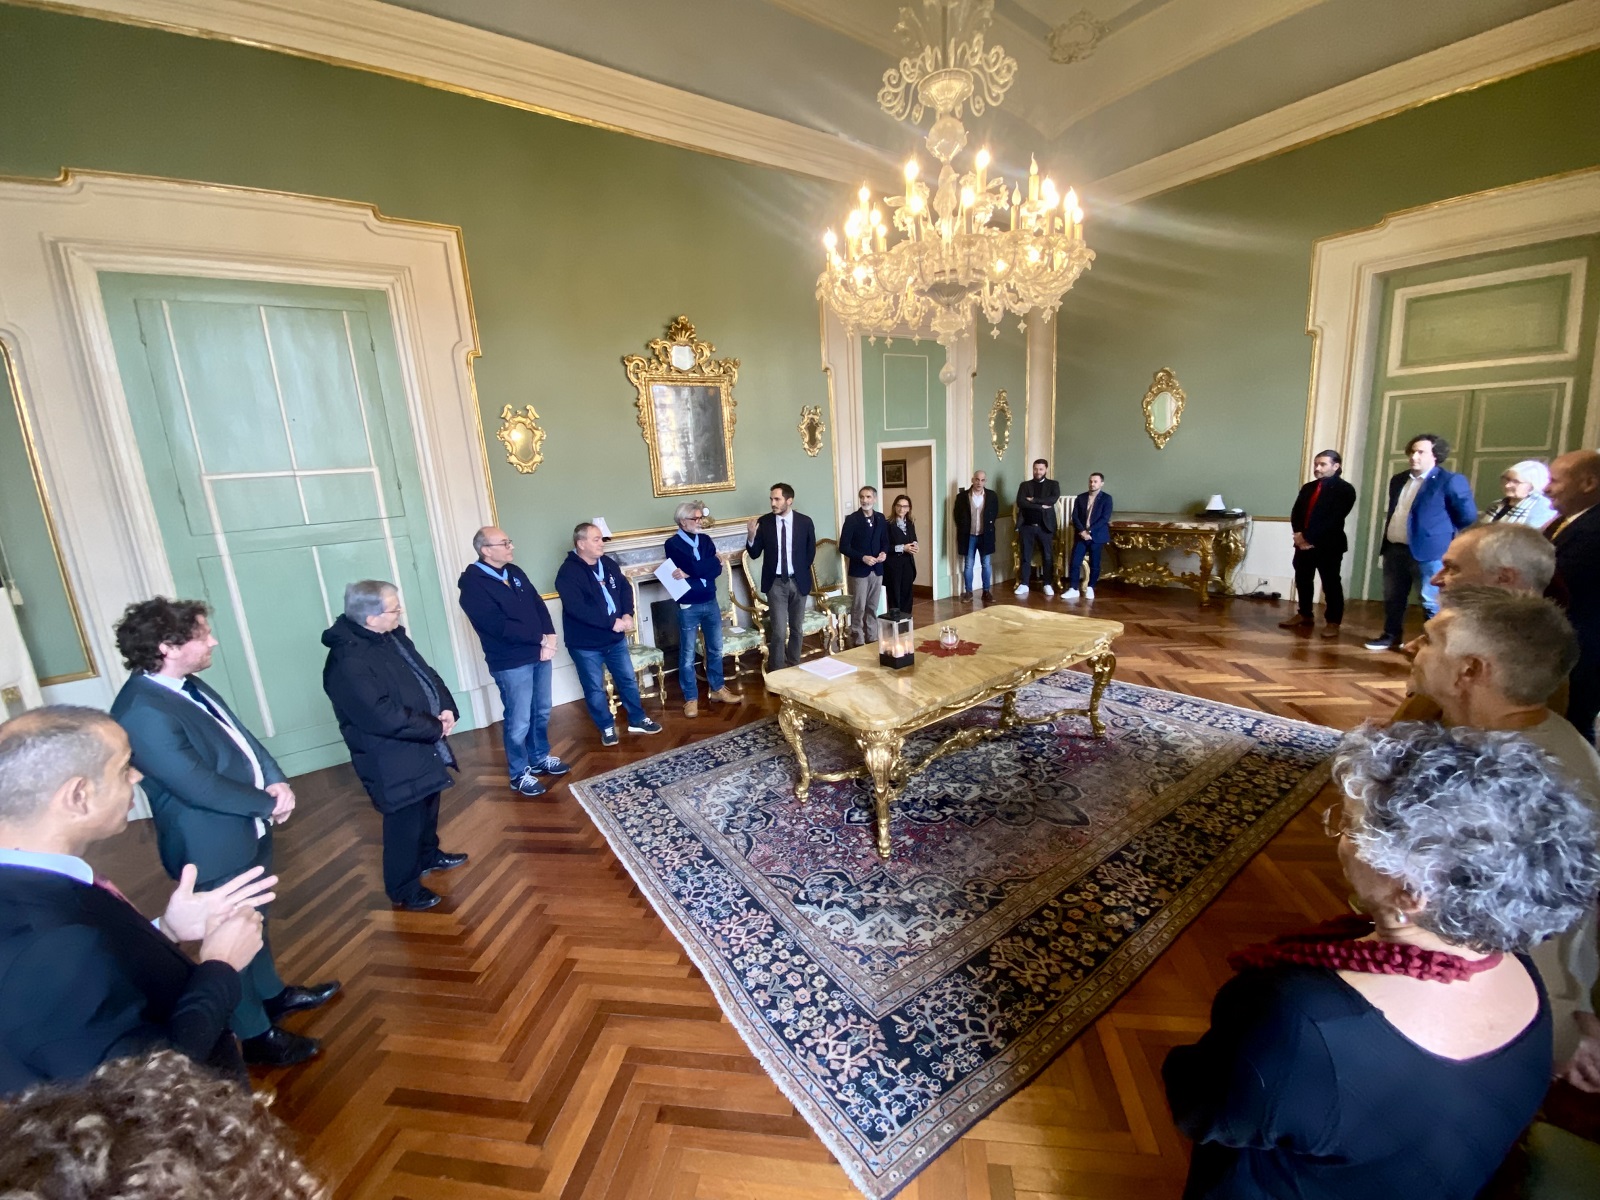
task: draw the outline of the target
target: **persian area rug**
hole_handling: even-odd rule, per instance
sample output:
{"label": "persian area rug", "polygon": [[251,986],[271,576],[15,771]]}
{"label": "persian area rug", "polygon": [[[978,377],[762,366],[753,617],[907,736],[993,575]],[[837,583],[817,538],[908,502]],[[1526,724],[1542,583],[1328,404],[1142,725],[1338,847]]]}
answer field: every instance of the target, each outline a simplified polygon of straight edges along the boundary
{"label": "persian area rug", "polygon": [[[769,719],[571,786],[636,882],[684,946],[753,1052],[867,1197],[887,1198],[1002,1100],[1020,1088],[1131,984],[1233,876],[1320,787],[1338,731],[1146,688],[1113,683],[1101,704],[1109,736],[1095,740],[1084,717],[1031,726],[940,759],[912,776],[892,811],[892,859],[874,854],[871,790],[867,782],[814,783],[806,805],[795,800],[796,765],[775,721]],[[1042,715],[1086,700],[1089,676],[1065,671],[1021,690],[1018,710]],[[996,701],[929,728],[906,743],[913,762],[958,727],[999,720]],[[810,732],[806,742],[814,768],[839,769],[861,760],[852,743],[832,732]]]}

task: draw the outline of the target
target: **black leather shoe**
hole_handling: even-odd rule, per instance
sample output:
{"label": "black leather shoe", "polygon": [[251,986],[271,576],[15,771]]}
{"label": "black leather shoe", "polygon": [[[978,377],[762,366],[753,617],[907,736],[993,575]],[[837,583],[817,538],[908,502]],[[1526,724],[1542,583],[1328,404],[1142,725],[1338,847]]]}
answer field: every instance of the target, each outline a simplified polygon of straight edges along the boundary
{"label": "black leather shoe", "polygon": [[264,1034],[240,1040],[244,1059],[248,1064],[275,1067],[287,1067],[302,1063],[317,1055],[320,1050],[320,1042],[316,1039],[295,1034],[274,1024]]}
{"label": "black leather shoe", "polygon": [[401,910],[415,912],[427,911],[437,906],[442,900],[442,896],[422,886],[415,895],[405,900],[394,902],[394,907]]}
{"label": "black leather shoe", "polygon": [[263,1006],[270,1019],[275,1022],[284,1015],[316,1008],[325,1003],[340,991],[341,986],[338,981],[329,981],[307,987],[288,986],[277,996],[264,1001]]}
{"label": "black leather shoe", "polygon": [[420,872],[424,876],[434,872],[450,870],[467,862],[469,858],[468,853],[448,853],[440,851],[435,854],[430,864]]}

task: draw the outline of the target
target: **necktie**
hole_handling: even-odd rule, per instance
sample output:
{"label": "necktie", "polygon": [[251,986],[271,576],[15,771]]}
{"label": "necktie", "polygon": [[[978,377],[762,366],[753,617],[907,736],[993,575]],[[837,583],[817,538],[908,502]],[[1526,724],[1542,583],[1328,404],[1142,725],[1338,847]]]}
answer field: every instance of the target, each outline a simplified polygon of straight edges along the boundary
{"label": "necktie", "polygon": [[96,875],[94,879],[94,886],[106,891],[130,907],[134,907],[128,897],[108,878]]}
{"label": "necktie", "polygon": [[787,576],[791,574],[788,563],[787,524],[781,517],[777,523],[777,528],[779,544],[779,576]]}
{"label": "necktie", "polygon": [[1303,526],[1309,525],[1312,512],[1319,497],[1322,483],[1319,479],[1309,500],[1305,516],[1303,520]]}
{"label": "necktie", "polygon": [[192,677],[186,677],[181,685],[184,692],[213,716],[220,723],[226,725],[228,723],[219,710],[213,703],[198,687]]}

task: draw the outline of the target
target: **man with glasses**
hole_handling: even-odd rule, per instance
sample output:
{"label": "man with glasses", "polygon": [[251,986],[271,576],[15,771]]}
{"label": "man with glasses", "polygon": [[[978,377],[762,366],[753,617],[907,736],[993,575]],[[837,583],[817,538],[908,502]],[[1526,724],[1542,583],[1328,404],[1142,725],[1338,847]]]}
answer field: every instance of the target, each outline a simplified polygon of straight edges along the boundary
{"label": "man with glasses", "polygon": [[489,671],[499,690],[504,711],[502,732],[511,789],[526,797],[535,797],[547,790],[539,777],[557,778],[571,769],[550,751],[548,728],[552,704],[552,664],[558,639],[547,606],[527,575],[513,563],[514,543],[501,528],[484,526],[472,538],[478,558],[458,578],[460,605],[480,638]]}
{"label": "man with glasses", "polygon": [[724,570],[713,540],[702,532],[707,510],[701,501],[687,501],[678,505],[674,516],[679,530],[664,543],[664,554],[674,565],[673,577],[687,582],[688,590],[677,598],[679,629],[679,680],[684,700],[684,715],[689,718],[698,716],[698,684],[695,668],[696,632],[704,636],[708,699],[718,703],[739,703],[739,698],[724,685],[722,643],[722,616],[715,582]]}

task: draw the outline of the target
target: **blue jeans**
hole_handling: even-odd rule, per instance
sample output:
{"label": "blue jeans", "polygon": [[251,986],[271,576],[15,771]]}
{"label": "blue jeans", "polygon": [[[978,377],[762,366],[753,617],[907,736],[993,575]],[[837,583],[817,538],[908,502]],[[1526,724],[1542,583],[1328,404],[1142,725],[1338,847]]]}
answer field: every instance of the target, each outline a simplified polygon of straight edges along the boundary
{"label": "blue jeans", "polygon": [[628,650],[626,636],[619,636],[615,642],[602,649],[586,649],[569,646],[568,650],[576,668],[590,716],[601,733],[614,727],[614,720],[609,709],[605,691],[603,669],[609,669],[618,695],[625,709],[630,724],[640,725],[646,718]]}
{"label": "blue jeans", "polygon": [[[978,547],[979,539],[976,535],[970,535],[967,540],[963,574],[964,592],[972,592],[975,560],[979,557]],[[982,555],[982,590],[987,591],[992,589],[992,555]]]}
{"label": "blue jeans", "polygon": [[1086,555],[1089,562],[1089,575],[1087,586],[1093,588],[1099,580],[1103,547],[1100,543],[1086,542],[1079,538],[1074,537],[1070,554],[1067,582],[1068,589],[1076,589],[1080,588],[1081,568]]}
{"label": "blue jeans", "polygon": [[1437,614],[1439,589],[1430,582],[1442,566],[1442,560],[1415,560],[1406,544],[1386,543],[1381,552],[1385,616],[1383,636],[1396,644],[1402,640],[1405,612],[1409,602],[1414,576],[1420,574],[1420,594],[1425,617],[1430,619]]}
{"label": "blue jeans", "polygon": [[504,711],[502,735],[510,778],[517,780],[529,766],[541,767],[549,754],[548,727],[552,704],[552,662],[537,661],[520,667],[490,673],[500,692]]}
{"label": "blue jeans", "polygon": [[698,692],[695,664],[696,629],[703,633],[706,647],[706,667],[709,690],[715,692],[723,688],[722,615],[717,603],[713,600],[678,606],[679,634],[679,681],[685,701],[696,701]]}

